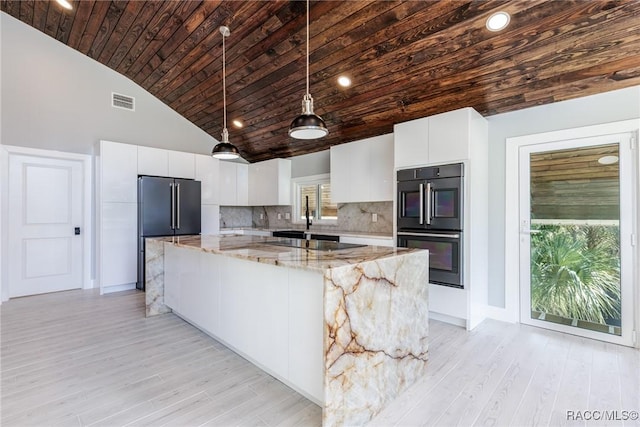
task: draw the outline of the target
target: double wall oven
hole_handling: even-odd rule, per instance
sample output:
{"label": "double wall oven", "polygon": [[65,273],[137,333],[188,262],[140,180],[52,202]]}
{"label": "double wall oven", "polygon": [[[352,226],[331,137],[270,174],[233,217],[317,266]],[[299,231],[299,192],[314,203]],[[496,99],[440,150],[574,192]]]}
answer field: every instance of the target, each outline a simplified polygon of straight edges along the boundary
{"label": "double wall oven", "polygon": [[464,166],[461,162],[456,164],[416,168],[397,171],[397,246],[413,248],[428,249],[430,253],[429,281],[432,283],[460,288],[464,287],[462,274],[463,260],[463,188]]}

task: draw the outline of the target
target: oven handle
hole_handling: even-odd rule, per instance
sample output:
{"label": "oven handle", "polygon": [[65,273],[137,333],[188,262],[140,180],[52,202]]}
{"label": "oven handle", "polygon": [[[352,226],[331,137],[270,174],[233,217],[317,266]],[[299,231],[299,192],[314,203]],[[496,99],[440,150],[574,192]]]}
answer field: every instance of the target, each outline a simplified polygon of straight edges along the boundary
{"label": "oven handle", "polygon": [[426,237],[452,238],[456,239],[460,238],[460,234],[450,234],[420,233],[414,233],[402,232],[398,232],[397,235],[400,236]]}
{"label": "oven handle", "polygon": [[422,225],[424,224],[424,184],[420,182],[419,187],[420,197],[419,199],[420,209],[419,224]]}
{"label": "oven handle", "polygon": [[433,206],[432,199],[432,189],[431,184],[429,181],[427,184],[427,191],[426,189],[427,195],[427,225],[431,225],[432,213]]}

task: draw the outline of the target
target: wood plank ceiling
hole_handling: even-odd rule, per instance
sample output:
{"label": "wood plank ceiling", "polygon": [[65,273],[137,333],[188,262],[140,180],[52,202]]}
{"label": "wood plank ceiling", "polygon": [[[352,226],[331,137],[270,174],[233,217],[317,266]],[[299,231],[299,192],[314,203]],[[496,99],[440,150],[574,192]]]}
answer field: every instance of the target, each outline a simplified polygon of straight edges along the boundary
{"label": "wood plank ceiling", "polygon": [[[392,132],[393,124],[470,105],[485,116],[640,84],[640,1],[569,0],[405,1],[312,1],[310,8],[310,91],[315,101],[315,110],[326,122],[331,134],[323,139],[306,141],[293,140],[287,133],[291,120],[300,113],[305,87],[305,1],[72,1],[73,11],[64,10],[54,1],[1,1],[1,10],[130,78],[219,141],[222,128],[222,40],[218,27],[226,24],[232,31],[227,41],[227,104],[229,121],[239,118],[245,124],[241,130],[229,125],[230,139],[249,162],[325,150],[333,145]],[[499,9],[511,13],[511,25],[500,33],[489,32],[484,25],[487,17]],[[344,74],[352,77],[353,85],[345,90],[336,84],[336,77]]]}

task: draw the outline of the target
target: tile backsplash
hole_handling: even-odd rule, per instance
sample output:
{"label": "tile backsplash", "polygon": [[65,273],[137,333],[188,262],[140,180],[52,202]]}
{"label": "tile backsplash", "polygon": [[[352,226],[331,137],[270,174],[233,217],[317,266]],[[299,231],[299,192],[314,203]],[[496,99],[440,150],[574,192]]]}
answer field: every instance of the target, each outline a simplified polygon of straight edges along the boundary
{"label": "tile backsplash", "polygon": [[[393,202],[370,202],[368,203],[350,203],[338,205],[338,220],[336,225],[312,225],[310,229],[320,231],[342,231],[384,233],[391,234],[393,229]],[[301,229],[306,227],[304,223],[294,223],[286,217],[291,215],[291,206],[230,207],[222,206],[220,210],[220,228],[248,227],[263,228],[284,228]],[[377,222],[373,222],[373,214],[377,214]]]}

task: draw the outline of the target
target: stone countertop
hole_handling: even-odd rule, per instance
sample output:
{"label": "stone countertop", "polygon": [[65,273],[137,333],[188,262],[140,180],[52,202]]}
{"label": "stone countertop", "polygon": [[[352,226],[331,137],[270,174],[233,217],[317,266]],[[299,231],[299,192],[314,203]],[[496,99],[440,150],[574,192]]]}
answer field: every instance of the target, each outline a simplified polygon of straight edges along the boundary
{"label": "stone countertop", "polygon": [[160,241],[171,243],[177,246],[254,261],[262,263],[300,269],[320,271],[372,261],[403,255],[422,250],[417,249],[368,246],[328,251],[324,251],[274,245],[268,244],[275,241],[284,242],[290,239],[244,235],[194,235],[192,236],[184,236],[149,238]]}
{"label": "stone countertop", "polygon": [[276,231],[293,230],[305,231],[306,233],[351,237],[389,239],[393,239],[393,235],[389,233],[383,233],[363,232],[351,231],[329,230],[306,230],[302,228],[291,227],[287,228],[270,228],[248,227],[230,227],[226,228],[221,228],[220,233],[231,232],[239,230],[246,230],[251,231],[251,230],[272,232]]}

